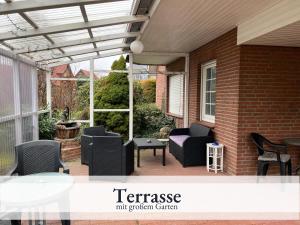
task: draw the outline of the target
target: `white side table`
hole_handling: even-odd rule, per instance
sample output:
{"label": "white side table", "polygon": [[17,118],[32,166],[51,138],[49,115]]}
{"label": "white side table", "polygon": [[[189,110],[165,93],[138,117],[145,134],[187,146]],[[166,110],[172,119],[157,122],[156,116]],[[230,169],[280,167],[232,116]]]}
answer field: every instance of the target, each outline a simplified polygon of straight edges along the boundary
{"label": "white side table", "polygon": [[[208,143],[207,146],[207,171],[213,171],[216,173],[219,171],[223,172],[223,150],[224,146],[223,144],[219,144],[217,145],[212,143]],[[210,159],[212,159],[212,163],[210,165]]]}

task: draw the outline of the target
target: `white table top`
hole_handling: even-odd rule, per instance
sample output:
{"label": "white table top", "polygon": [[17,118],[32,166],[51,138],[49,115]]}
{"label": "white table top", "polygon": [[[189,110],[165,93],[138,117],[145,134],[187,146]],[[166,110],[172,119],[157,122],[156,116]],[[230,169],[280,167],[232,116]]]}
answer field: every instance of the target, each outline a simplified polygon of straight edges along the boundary
{"label": "white table top", "polygon": [[29,175],[23,176],[16,176],[0,184],[0,202],[11,206],[20,207],[30,206],[42,204],[56,199],[63,194],[69,190],[72,186],[74,182],[72,176],[62,173],[40,173],[38,174]]}

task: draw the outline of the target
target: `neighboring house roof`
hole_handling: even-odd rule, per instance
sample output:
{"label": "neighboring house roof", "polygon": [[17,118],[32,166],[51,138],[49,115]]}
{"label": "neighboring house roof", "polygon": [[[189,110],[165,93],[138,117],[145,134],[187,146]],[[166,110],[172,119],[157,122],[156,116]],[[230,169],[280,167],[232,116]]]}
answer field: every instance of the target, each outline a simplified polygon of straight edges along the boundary
{"label": "neighboring house roof", "polygon": [[[77,78],[89,78],[90,76],[90,71],[84,70],[85,69],[80,69],[76,75],[74,76]],[[98,78],[94,73],[94,79],[98,79]]]}
{"label": "neighboring house roof", "polygon": [[[72,77],[74,76],[70,67],[68,64],[64,64],[64,65],[57,66],[53,68],[51,77],[54,78]],[[69,72],[67,75],[66,72],[69,71]]]}

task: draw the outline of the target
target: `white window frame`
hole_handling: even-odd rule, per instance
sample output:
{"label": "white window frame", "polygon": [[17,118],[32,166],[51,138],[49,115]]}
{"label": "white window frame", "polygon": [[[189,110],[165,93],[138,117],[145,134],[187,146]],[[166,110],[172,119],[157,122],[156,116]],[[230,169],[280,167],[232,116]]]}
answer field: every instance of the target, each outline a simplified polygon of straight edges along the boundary
{"label": "white window frame", "polygon": [[[213,60],[201,65],[201,91],[200,110],[200,116],[201,120],[207,122],[211,123],[215,123],[215,116],[210,115],[206,114],[205,110],[206,100],[206,75],[207,69],[215,67],[216,69],[216,60]],[[216,80],[217,78],[217,73],[216,75]]]}
{"label": "white window frame", "polygon": [[[170,75],[168,81],[168,88],[169,86],[168,95],[168,113],[175,116],[179,117],[183,117],[184,109],[184,74],[178,74],[174,75]],[[182,77],[182,81],[180,93],[180,104],[179,102],[181,108],[181,112],[174,112],[170,111],[171,99],[171,84],[170,86],[171,78],[176,76],[180,76]],[[180,109],[178,110],[180,111]]]}

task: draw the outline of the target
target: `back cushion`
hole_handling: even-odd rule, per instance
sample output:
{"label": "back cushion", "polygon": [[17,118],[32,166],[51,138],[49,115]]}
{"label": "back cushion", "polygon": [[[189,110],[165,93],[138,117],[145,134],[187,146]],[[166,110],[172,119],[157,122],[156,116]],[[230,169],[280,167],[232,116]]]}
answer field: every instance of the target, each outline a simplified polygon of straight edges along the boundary
{"label": "back cushion", "polygon": [[193,136],[209,136],[210,134],[210,130],[211,132],[210,128],[208,128],[204,126],[197,124],[192,124],[190,128],[190,135]]}
{"label": "back cushion", "polygon": [[84,130],[84,134],[91,136],[105,136],[105,130],[104,126],[97,126],[99,127],[95,127],[85,128]]}

